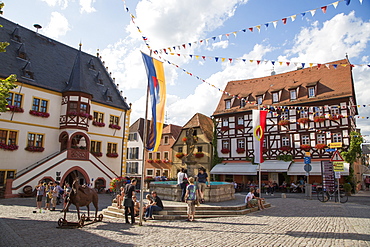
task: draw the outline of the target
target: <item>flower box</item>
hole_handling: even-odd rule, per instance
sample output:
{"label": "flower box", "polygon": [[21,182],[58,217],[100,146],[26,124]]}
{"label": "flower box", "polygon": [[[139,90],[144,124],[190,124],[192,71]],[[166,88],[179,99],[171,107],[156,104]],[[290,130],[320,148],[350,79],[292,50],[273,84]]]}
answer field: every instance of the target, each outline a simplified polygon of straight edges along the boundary
{"label": "flower box", "polygon": [[305,124],[309,122],[310,121],[309,118],[299,118],[297,121],[298,123]]}
{"label": "flower box", "polygon": [[31,110],[30,109],[29,114],[40,117],[47,118],[51,115],[50,114],[45,112],[42,112]]}
{"label": "flower box", "polygon": [[88,120],[92,120],[92,115],[89,114],[84,112],[80,112],[79,115],[80,117],[84,117],[90,119]]}
{"label": "flower box", "polygon": [[8,111],[16,112],[21,113],[25,112],[23,111],[25,110],[21,107],[19,107],[11,105],[8,105],[6,106]]}
{"label": "flower box", "polygon": [[110,190],[114,192],[119,192],[120,188],[121,187],[125,185],[127,181],[127,179],[123,177],[119,177],[112,179],[110,182]]}
{"label": "flower box", "polygon": [[199,152],[195,153],[195,155],[196,158],[200,158],[204,157],[204,153],[202,152]]}
{"label": "flower box", "polygon": [[283,146],[278,149],[284,152],[288,152],[292,150],[292,147],[288,146]]}
{"label": "flower box", "polygon": [[311,145],[306,144],[302,144],[301,146],[300,144],[300,149],[304,150],[305,151],[309,151],[311,149]]}
{"label": "flower box", "polygon": [[244,126],[242,125],[236,125],[235,129],[240,130],[240,129],[244,129]]}
{"label": "flower box", "polygon": [[159,164],[160,162],[161,164],[161,160],[159,159],[155,159],[154,162]]}
{"label": "flower box", "polygon": [[166,164],[167,164],[171,162],[171,160],[165,159],[161,161]]}
{"label": "flower box", "polygon": [[2,143],[0,143],[0,149],[9,150],[9,151],[13,151],[18,149],[18,146],[14,144],[9,144],[9,145]]}
{"label": "flower box", "polygon": [[67,116],[76,116],[79,114],[77,112],[73,111],[69,112],[67,112]]}
{"label": "flower box", "polygon": [[245,148],[237,148],[236,151],[239,155],[240,154],[245,152]]}
{"label": "flower box", "polygon": [[106,156],[109,157],[115,158],[118,157],[118,153],[107,153]]}
{"label": "flower box", "polygon": [[153,159],[148,159],[147,162],[149,163],[153,163],[154,162]]}
{"label": "flower box", "polygon": [[175,155],[175,156],[180,159],[182,159],[183,156],[184,158],[184,153],[180,152]]}
{"label": "flower box", "polygon": [[288,120],[280,120],[278,123],[279,126],[285,126],[290,124],[290,121]]}
{"label": "flower box", "polygon": [[325,116],[317,116],[315,117],[314,118],[314,122],[320,122],[318,123],[323,122],[325,121]]}
{"label": "flower box", "polygon": [[230,149],[224,148],[222,150],[221,148],[221,153],[225,154],[230,153]]}
{"label": "flower box", "polygon": [[102,157],[103,153],[102,155],[102,152],[92,152],[90,153],[96,157]]}
{"label": "flower box", "polygon": [[120,126],[112,124],[109,124],[109,128],[120,130],[122,128]]}
{"label": "flower box", "polygon": [[315,148],[321,150],[319,149],[324,149],[328,146],[325,144],[316,144]]}
{"label": "flower box", "polygon": [[228,131],[229,130],[229,126],[222,126],[221,129],[221,131]]}
{"label": "flower box", "polygon": [[43,147],[28,146],[24,149],[31,152],[42,152],[44,151],[44,147]]}
{"label": "flower box", "polygon": [[186,142],[188,138],[187,137],[183,137],[182,140],[184,142]]}
{"label": "flower box", "polygon": [[94,121],[91,123],[95,126],[100,127],[104,127],[105,125],[105,123],[97,122],[98,121]]}
{"label": "flower box", "polygon": [[343,118],[343,115],[331,115],[329,118],[330,120],[335,121],[339,120],[339,119]]}

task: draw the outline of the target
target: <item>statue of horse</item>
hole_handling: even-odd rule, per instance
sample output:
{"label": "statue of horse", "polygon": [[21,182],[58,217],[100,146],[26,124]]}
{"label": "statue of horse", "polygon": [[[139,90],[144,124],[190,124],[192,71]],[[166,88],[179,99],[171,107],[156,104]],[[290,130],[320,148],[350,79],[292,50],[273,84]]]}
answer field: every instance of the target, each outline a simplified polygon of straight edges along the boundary
{"label": "statue of horse", "polygon": [[93,189],[88,187],[89,186],[80,186],[78,179],[75,179],[72,185],[72,190],[70,194],[68,202],[64,209],[63,208],[64,214],[64,221],[66,218],[66,213],[68,210],[70,205],[73,204],[75,205],[77,210],[78,216],[78,220],[80,220],[80,207],[86,206],[88,211],[88,216],[86,220],[90,220],[89,214],[90,212],[89,206],[91,202],[94,204],[95,210],[95,221],[97,220],[98,204],[98,196],[97,192]]}

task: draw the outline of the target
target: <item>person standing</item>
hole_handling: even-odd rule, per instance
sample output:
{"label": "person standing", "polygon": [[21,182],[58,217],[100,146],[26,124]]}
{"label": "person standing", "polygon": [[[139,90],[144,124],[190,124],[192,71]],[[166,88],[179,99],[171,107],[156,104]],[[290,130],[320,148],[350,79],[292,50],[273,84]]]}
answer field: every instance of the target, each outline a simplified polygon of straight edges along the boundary
{"label": "person standing", "polygon": [[204,167],[202,167],[198,169],[198,173],[197,177],[198,187],[200,194],[200,203],[204,203],[204,194],[205,188],[210,186],[209,178]]}
{"label": "person standing", "polygon": [[51,198],[52,207],[51,211],[55,211],[55,210],[57,203],[57,199],[59,192],[58,188],[55,183],[51,183],[51,187],[52,199]]}
{"label": "person standing", "polygon": [[41,211],[42,205],[42,200],[45,192],[45,188],[41,180],[38,185],[36,187],[37,192],[36,195],[37,195],[36,197],[37,209],[40,209]]}
{"label": "person standing", "polygon": [[365,179],[366,190],[369,190],[370,184],[370,178],[368,175]]}
{"label": "person standing", "polygon": [[180,168],[182,169],[178,172],[177,177],[178,178],[177,182],[180,187],[182,192],[181,197],[181,201],[184,202],[184,198],[186,191],[187,182],[187,178],[188,178],[184,168]]}
{"label": "person standing", "polygon": [[130,184],[126,184],[124,191],[124,201],[123,203],[125,207],[125,222],[126,224],[130,224],[129,220],[128,219],[128,214],[130,211],[131,217],[131,224],[134,224],[135,222],[134,201],[133,203],[132,197],[137,194],[135,192],[135,188],[137,181],[134,177],[134,179],[132,179]]}
{"label": "person standing", "polygon": [[152,203],[148,205],[148,206],[145,213],[145,220],[148,219],[153,219],[152,214],[153,216],[153,211],[162,211],[164,207],[163,206],[162,200],[158,197],[156,191],[153,191],[151,192],[152,196]]}
{"label": "person standing", "polygon": [[189,184],[186,189],[185,200],[185,201],[187,204],[187,217],[188,215],[187,221],[194,221],[195,211],[195,205],[197,204],[197,200],[199,197],[199,193],[197,188],[194,184],[194,179],[195,178],[191,177],[189,179]]}

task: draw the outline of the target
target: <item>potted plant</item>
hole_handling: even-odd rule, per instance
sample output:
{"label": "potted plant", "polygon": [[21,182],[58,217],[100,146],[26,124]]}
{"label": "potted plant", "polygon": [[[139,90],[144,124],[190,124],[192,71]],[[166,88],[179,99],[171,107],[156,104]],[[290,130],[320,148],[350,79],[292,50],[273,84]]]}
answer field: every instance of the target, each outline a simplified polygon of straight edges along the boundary
{"label": "potted plant", "polygon": [[327,145],[325,144],[316,144],[315,148],[319,150],[326,148]]}
{"label": "potted plant", "polygon": [[47,118],[51,115],[50,114],[45,112],[42,112],[31,110],[30,109],[29,114],[40,117]]}
{"label": "potted plant", "polygon": [[344,185],[343,183],[343,188],[345,192],[346,197],[347,196],[351,196],[352,187],[351,184],[347,183],[345,183]]}
{"label": "potted plant", "polygon": [[96,121],[94,121],[91,123],[95,126],[100,127],[104,127],[105,125],[105,123],[103,123]]}
{"label": "potted plant", "polygon": [[13,151],[18,149],[18,146],[14,144],[9,144],[9,145],[2,143],[0,143],[0,149],[9,150],[9,151]]}
{"label": "potted plant", "polygon": [[184,153],[180,152],[179,151],[176,155],[177,158],[182,159],[180,158],[184,157]]}
{"label": "potted plant", "polygon": [[159,164],[160,162],[161,164],[161,160],[159,159],[155,159],[154,162]]}
{"label": "potted plant", "polygon": [[314,117],[314,122],[318,122],[318,123],[326,121],[325,120],[325,116],[318,116]]}
{"label": "potted plant", "polygon": [[120,130],[122,128],[120,126],[112,124],[109,124],[109,128]]}
{"label": "potted plant", "polygon": [[21,107],[19,107],[11,105],[8,105],[6,106],[8,111],[23,113],[24,111],[25,110]]}
{"label": "potted plant", "polygon": [[42,152],[44,151],[44,147],[43,147],[28,146],[24,149],[31,152]]}
{"label": "potted plant", "polygon": [[241,154],[245,152],[245,148],[237,148],[236,151],[238,154]]}
{"label": "potted plant", "polygon": [[311,149],[311,145],[307,144],[302,144],[301,146],[300,144],[300,149],[301,149],[305,151],[309,151]]}
{"label": "potted plant", "polygon": [[90,153],[96,157],[102,157],[103,153],[102,155],[102,152],[92,152]]}
{"label": "potted plant", "polygon": [[298,123],[305,124],[309,122],[310,121],[309,118],[299,118],[297,121]]}
{"label": "potted plant", "polygon": [[339,119],[343,118],[343,115],[339,114],[337,115],[330,115],[329,118],[330,120],[335,121],[339,120]]}
{"label": "potted plant", "polygon": [[195,153],[195,155],[196,158],[200,158],[204,157],[204,153],[202,152],[199,152]]}
{"label": "potted plant", "polygon": [[148,159],[147,162],[149,163],[153,163],[153,159]]}
{"label": "potted plant", "polygon": [[107,153],[106,156],[109,157],[114,158],[118,157],[118,153]]}
{"label": "potted plant", "polygon": [[230,149],[224,148],[222,150],[221,148],[221,153],[226,154],[230,152]]}

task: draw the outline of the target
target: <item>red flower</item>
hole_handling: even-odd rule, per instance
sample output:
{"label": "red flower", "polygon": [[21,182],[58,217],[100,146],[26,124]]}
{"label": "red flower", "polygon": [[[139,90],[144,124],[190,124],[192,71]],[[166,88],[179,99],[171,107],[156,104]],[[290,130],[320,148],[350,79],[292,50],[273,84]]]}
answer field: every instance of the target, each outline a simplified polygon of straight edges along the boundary
{"label": "red flower", "polygon": [[44,151],[44,147],[43,147],[28,146],[24,149],[31,152],[42,152]]}
{"label": "red flower", "polygon": [[202,152],[198,152],[194,154],[196,158],[200,158],[204,157],[204,153]]}
{"label": "red flower", "polygon": [[111,124],[109,124],[109,128],[111,128],[119,130],[121,129],[121,127],[117,125]]}
{"label": "red flower", "polygon": [[311,149],[311,145],[306,144],[302,144],[301,146],[300,144],[300,149],[304,150],[305,151],[309,151]]}
{"label": "red flower", "polygon": [[314,122],[324,122],[325,120],[325,116],[318,116],[314,117]]}
{"label": "red flower", "polygon": [[283,146],[279,148],[281,151],[288,152],[292,150],[292,147],[288,146]]}
{"label": "red flower", "polygon": [[229,130],[229,126],[222,126],[221,129],[221,131],[228,131]]}
{"label": "red flower", "polygon": [[91,123],[95,126],[100,127],[104,127],[105,125],[105,123],[97,122],[98,121],[94,121]]}
{"label": "red flower", "polygon": [[176,157],[180,159],[183,157],[184,157],[184,153],[180,152],[176,154]]}
{"label": "red flower", "polygon": [[315,148],[321,150],[319,149],[323,149],[327,147],[327,145],[325,144],[316,144]]}
{"label": "red flower", "polygon": [[118,153],[107,153],[106,156],[109,157],[115,157],[113,158],[118,157]]}
{"label": "red flower", "polygon": [[6,107],[8,107],[6,108],[10,110],[8,111],[23,113],[24,111],[25,110],[21,107],[19,107],[11,105],[7,105]]}
{"label": "red flower", "polygon": [[97,157],[101,157],[103,155],[102,152],[91,152],[93,155]]}
{"label": "red flower", "polygon": [[0,149],[9,150],[9,151],[13,151],[18,149],[18,146],[14,144],[10,144],[8,145],[4,143],[0,143]]}
{"label": "red flower", "polygon": [[155,159],[154,162],[159,164],[160,162],[161,164],[161,160],[159,159]]}
{"label": "red flower", "polygon": [[187,137],[183,137],[182,140],[184,142],[188,141],[187,140]]}
{"label": "red flower", "polygon": [[305,124],[309,122],[310,120],[307,118],[300,118],[296,121],[299,123]]}
{"label": "red flower", "polygon": [[290,124],[290,121],[288,120],[280,120],[278,123],[279,126],[285,126]]}
{"label": "red flower", "polygon": [[328,118],[331,120],[335,121],[340,119],[343,118],[343,115],[339,115],[341,114],[337,115],[332,115]]}
{"label": "red flower", "polygon": [[239,155],[240,154],[245,152],[245,148],[237,148],[236,151]]}
{"label": "red flower", "polygon": [[153,160],[152,159],[148,159],[147,162],[149,163],[153,163]]}
{"label": "red flower", "polygon": [[230,149],[224,148],[222,150],[221,148],[221,153],[226,154],[230,152]]}
{"label": "red flower", "polygon": [[171,162],[171,160],[165,159],[163,160],[162,161],[162,162],[167,164]]}
{"label": "red flower", "polygon": [[36,111],[32,110],[31,111],[30,109],[29,114],[36,116],[43,117],[43,118],[47,118],[51,115],[49,113]]}

